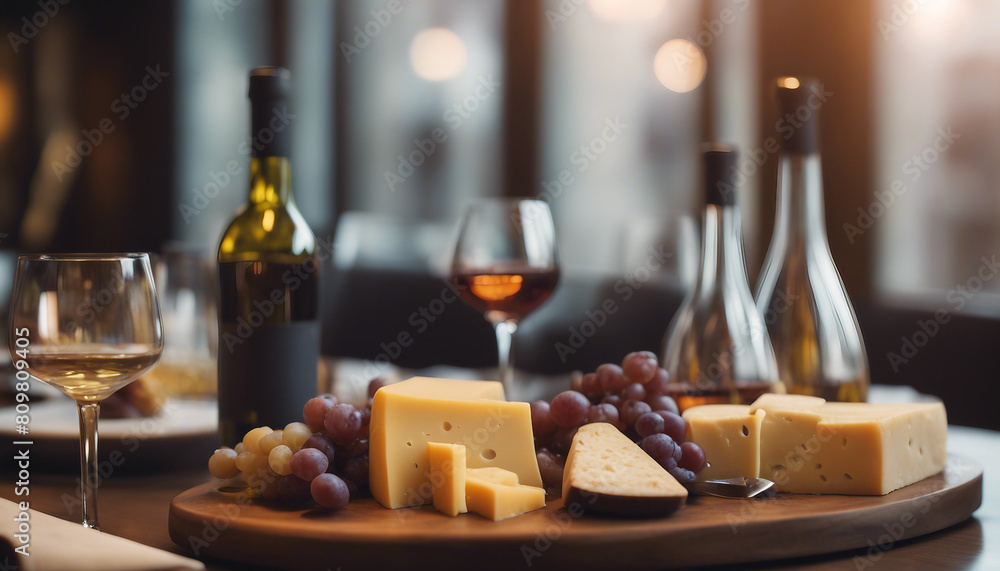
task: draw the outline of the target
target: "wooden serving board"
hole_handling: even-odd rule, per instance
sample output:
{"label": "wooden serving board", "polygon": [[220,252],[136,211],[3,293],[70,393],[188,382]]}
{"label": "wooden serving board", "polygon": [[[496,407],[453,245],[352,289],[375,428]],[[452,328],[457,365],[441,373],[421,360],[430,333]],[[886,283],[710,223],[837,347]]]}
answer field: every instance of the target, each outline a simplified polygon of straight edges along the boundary
{"label": "wooden serving board", "polygon": [[778,494],[761,499],[731,500],[701,496],[690,498],[684,509],[663,519],[617,519],[583,515],[577,510],[565,508],[560,497],[550,497],[546,508],[498,523],[469,513],[451,518],[428,506],[387,511],[371,499],[355,500],[341,511],[295,510],[259,499],[249,504],[241,491],[213,481],[175,496],[169,511],[169,532],[174,542],[198,555],[255,564],[304,569],[464,568],[473,565],[487,569],[552,568],[657,568],[762,561],[859,549],[888,549],[897,541],[937,531],[967,519],[981,504],[983,471],[979,464],[952,454],[944,472],[883,496],[853,496]]}

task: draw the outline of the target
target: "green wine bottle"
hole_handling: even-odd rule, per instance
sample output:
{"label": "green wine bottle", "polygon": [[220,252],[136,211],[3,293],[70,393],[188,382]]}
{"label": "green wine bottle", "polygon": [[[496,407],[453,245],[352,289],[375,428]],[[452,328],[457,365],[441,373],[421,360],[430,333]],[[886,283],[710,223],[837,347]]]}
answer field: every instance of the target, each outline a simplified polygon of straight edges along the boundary
{"label": "green wine bottle", "polygon": [[219,433],[223,444],[233,446],[252,428],[266,425],[278,430],[290,422],[300,421],[303,403],[316,394],[320,335],[318,299],[320,264],[314,255],[315,237],[293,201],[291,184],[289,111],[290,71],[276,67],[264,67],[251,70],[249,93],[252,111],[250,185],[248,202],[239,209],[223,235],[218,252],[220,295],[218,360]]}

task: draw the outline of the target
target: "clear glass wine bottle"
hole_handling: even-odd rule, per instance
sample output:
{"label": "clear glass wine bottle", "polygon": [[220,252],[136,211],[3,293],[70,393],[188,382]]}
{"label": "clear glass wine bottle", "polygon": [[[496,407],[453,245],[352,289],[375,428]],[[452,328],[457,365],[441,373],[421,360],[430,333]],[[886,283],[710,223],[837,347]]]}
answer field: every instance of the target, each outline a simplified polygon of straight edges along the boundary
{"label": "clear glass wine bottle", "polygon": [[670,375],[673,395],[682,409],[702,404],[729,403],[749,403],[765,392],[784,392],[778,376],[775,360],[763,318],[754,302],[749,286],[744,258],[741,220],[737,202],[737,189],[732,183],[737,154],[735,146],[712,144],[705,147],[703,155],[705,175],[705,205],[701,259],[696,286],[684,301],[671,322],[665,340],[663,361]]}
{"label": "clear glass wine bottle", "polygon": [[795,121],[785,121],[790,130],[781,142],[778,179],[777,204],[773,235],[757,288],[757,304],[765,319],[774,349],[780,375],[791,393],[813,395],[833,401],[862,402],[866,400],[869,383],[869,369],[863,340],[854,311],[830,251],[825,228],[821,164],[818,140],[819,121],[818,112],[823,100],[822,85],[814,78],[781,77],[777,81],[777,99],[782,118],[792,116]]}

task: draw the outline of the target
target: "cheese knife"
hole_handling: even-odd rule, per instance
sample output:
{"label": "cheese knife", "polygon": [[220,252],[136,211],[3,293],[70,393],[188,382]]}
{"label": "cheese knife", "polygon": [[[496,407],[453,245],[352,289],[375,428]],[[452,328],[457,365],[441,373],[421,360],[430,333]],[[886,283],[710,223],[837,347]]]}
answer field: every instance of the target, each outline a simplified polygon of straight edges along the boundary
{"label": "cheese knife", "polygon": [[761,478],[750,478],[741,477],[737,478],[703,481],[680,482],[690,493],[713,496],[730,499],[749,499],[757,496],[771,488],[775,482]]}

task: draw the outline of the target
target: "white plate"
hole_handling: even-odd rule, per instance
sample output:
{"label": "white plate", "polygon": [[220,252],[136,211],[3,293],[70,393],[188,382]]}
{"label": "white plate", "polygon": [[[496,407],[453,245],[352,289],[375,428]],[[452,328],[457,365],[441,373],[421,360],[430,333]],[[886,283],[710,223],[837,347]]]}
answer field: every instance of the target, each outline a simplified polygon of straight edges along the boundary
{"label": "white plate", "polygon": [[[213,401],[178,399],[168,400],[156,416],[137,418],[111,419],[101,418],[99,422],[99,433],[102,440],[118,440],[138,437],[143,439],[156,438],[184,437],[215,433],[217,429],[217,404]],[[75,402],[67,398],[59,398],[31,404],[29,414],[30,418],[28,435],[17,435],[14,429],[16,412],[13,407],[0,408],[0,436],[20,439],[41,440],[59,438],[79,439],[79,421]]]}

